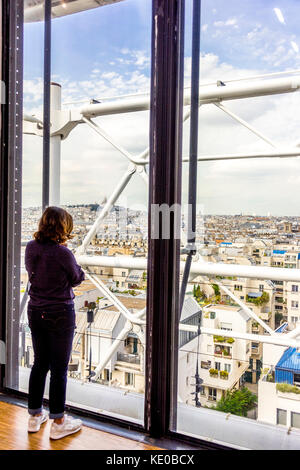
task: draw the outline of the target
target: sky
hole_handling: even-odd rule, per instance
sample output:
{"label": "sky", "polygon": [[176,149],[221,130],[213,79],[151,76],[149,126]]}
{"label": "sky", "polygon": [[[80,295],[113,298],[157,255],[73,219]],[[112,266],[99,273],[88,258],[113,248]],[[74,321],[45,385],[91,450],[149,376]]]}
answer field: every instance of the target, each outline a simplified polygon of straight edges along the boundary
{"label": "sky", "polygon": [[[126,0],[116,4],[52,20],[52,79],[62,85],[64,109],[77,108],[93,99],[150,91],[151,22],[151,0]],[[201,57],[200,64],[201,84],[214,83],[218,80],[233,80],[262,74],[300,69],[300,35],[297,19],[300,15],[300,2],[296,0],[203,0],[201,18]],[[300,216],[300,159],[290,158],[216,162],[201,162],[198,166],[198,202],[204,213],[229,214],[245,213]],[[128,161],[89,127],[83,124],[76,127],[62,144],[61,201],[62,205],[98,202],[109,196],[128,167]],[[265,135],[279,147],[291,147],[300,141],[300,92],[225,102],[227,107]],[[199,118],[199,155],[206,155],[273,151],[272,147],[259,139],[211,103],[200,107]],[[42,109],[43,39],[43,23],[25,24],[24,79],[24,111],[41,117]],[[97,122],[132,155],[136,156],[149,146],[149,112],[142,112],[97,118]],[[23,193],[23,207],[41,205],[42,141],[40,137],[25,135],[24,140]],[[147,186],[139,175],[135,175],[124,192],[119,202],[134,208],[147,208]],[[190,86],[192,2],[187,0],[185,28],[185,87]],[[189,120],[183,127],[183,155],[188,157],[189,141]],[[183,204],[187,197],[187,164],[183,163]]]}

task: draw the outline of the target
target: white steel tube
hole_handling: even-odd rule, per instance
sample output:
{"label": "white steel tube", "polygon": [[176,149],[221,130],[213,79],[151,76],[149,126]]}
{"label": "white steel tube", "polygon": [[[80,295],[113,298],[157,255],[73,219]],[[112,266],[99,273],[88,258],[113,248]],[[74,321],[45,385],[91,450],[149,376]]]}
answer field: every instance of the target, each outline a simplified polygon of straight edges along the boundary
{"label": "white steel tube", "polygon": [[126,322],[125,326],[111,345],[107,350],[103,356],[103,357],[98,365],[95,370],[95,376],[93,376],[92,381],[94,381],[98,379],[107,363],[108,363],[120,346],[121,342],[125,340],[128,334],[132,329],[132,325],[130,322]]}
{"label": "white steel tube", "polygon": [[78,248],[76,252],[79,255],[83,255],[85,253],[86,249],[97,232],[98,229],[101,222],[108,213],[114,204],[117,200],[124,189],[127,185],[133,175],[136,171],[136,167],[132,164],[130,164],[128,169],[119,182],[117,186],[105,205],[91,228],[87,234],[81,245]]}
{"label": "white steel tube", "polygon": [[214,283],[215,283],[230,297],[234,300],[234,302],[238,304],[247,314],[264,328],[269,334],[273,335],[274,331],[262,320],[248,307],[236,296],[226,287],[224,286],[219,282],[215,280],[214,279]]}
{"label": "white steel tube", "polygon": [[[61,168],[61,138],[60,134],[55,136],[50,136],[50,188],[49,201],[50,205],[59,206],[60,204],[60,190]],[[61,110],[61,86],[55,83],[51,83],[51,123],[54,119],[54,112]]]}
{"label": "white steel tube", "polygon": [[[216,86],[216,85],[200,87],[199,98],[201,104],[206,104],[224,101],[277,94],[287,93],[297,91],[300,87],[300,75],[291,77],[261,80],[257,80],[252,83],[246,82],[240,82],[228,84],[225,86]],[[131,99],[117,100],[110,102],[88,105],[81,108],[80,113],[86,117],[99,116],[134,112],[148,110],[150,105],[150,101],[149,96],[139,96]],[[190,105],[190,91],[186,90],[184,94],[184,105]]]}
{"label": "white steel tube", "polygon": [[125,156],[130,162],[134,162],[134,160],[131,154],[117,143],[105,132],[103,128],[102,128],[97,124],[91,120],[84,117],[83,116],[83,121],[86,123],[102,137],[108,142],[117,150]]}
{"label": "white steel tube", "polygon": [[125,317],[127,320],[133,322],[137,324],[144,325],[145,322],[139,319],[126,308],[122,303],[109,289],[100,279],[96,278],[92,275],[89,273],[85,273],[86,275],[95,286],[102,292]]}
{"label": "white steel tube", "polygon": [[[239,339],[251,341],[271,344],[289,347],[299,347],[299,342],[291,338],[286,335],[279,334],[275,334],[271,336],[265,335],[259,335],[234,331],[227,331],[225,330],[201,327],[201,334],[214,335],[218,336],[231,337],[237,339]],[[198,327],[193,325],[189,325],[180,323],[179,327],[181,331],[198,332]]]}
{"label": "white steel tube", "polygon": [[227,114],[231,117],[237,122],[245,127],[253,133],[258,137],[263,140],[274,148],[276,148],[276,145],[269,139],[244,120],[228,109],[220,103],[214,103],[216,104],[214,105]]}
{"label": "white steel tube", "polygon": [[[230,154],[202,155],[198,156],[198,161],[210,161],[225,160],[246,159],[272,158],[281,158],[300,157],[300,150],[295,150],[287,149],[286,151],[283,149],[279,149],[275,152],[258,152],[246,154]],[[184,156],[182,162],[188,162],[189,158]]]}
{"label": "white steel tube", "polygon": [[[191,270],[191,274],[202,275],[206,275],[213,277],[217,275],[226,277],[229,276],[233,276],[256,279],[292,281],[300,282],[300,269],[285,268],[263,267],[243,265],[202,262],[198,262],[196,263],[192,263]],[[118,256],[114,257],[104,256],[77,255],[77,262],[83,266],[121,267],[130,269],[147,270],[147,258],[137,258],[126,256]],[[185,263],[181,261],[181,271],[183,271]]]}

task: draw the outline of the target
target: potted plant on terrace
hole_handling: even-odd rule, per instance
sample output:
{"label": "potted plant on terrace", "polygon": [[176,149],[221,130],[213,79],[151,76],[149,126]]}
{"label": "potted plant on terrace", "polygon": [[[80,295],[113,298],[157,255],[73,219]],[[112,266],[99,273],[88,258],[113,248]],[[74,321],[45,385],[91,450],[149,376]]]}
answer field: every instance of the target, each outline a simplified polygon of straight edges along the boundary
{"label": "potted plant on terrace", "polygon": [[220,378],[223,379],[227,380],[228,379],[228,375],[229,375],[228,371],[224,370],[225,371],[220,371]]}
{"label": "potted plant on terrace", "polygon": [[211,377],[218,377],[218,370],[213,368],[211,368],[210,370],[209,368],[209,373]]}

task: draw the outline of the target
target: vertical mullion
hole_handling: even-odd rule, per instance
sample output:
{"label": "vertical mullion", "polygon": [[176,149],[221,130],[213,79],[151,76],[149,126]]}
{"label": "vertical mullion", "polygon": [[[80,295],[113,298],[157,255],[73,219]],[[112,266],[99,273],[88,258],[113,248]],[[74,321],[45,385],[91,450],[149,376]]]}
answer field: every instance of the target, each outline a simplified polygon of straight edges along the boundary
{"label": "vertical mullion", "polygon": [[[172,408],[177,405],[174,400],[173,385],[177,375],[173,373],[178,354],[176,337],[179,301],[179,255],[180,243],[175,217],[170,219],[170,237],[165,240],[161,225],[168,222],[152,215],[154,205],[167,204],[170,209],[174,204],[181,204],[181,146],[182,124],[182,57],[184,0],[153,0],[152,19],[152,59],[151,82],[149,199],[149,218],[147,310],[145,419],[145,428],[153,436],[162,436],[168,432]],[[152,238],[152,233],[159,233],[159,238]]]}
{"label": "vertical mullion", "polygon": [[1,151],[2,167],[4,171],[2,178],[3,185],[1,194],[2,218],[6,212],[6,219],[2,220],[3,240],[2,248],[3,256],[2,261],[3,265],[2,272],[4,278],[2,284],[2,295],[3,318],[2,325],[4,329],[2,336],[6,339],[6,348],[5,385],[18,389],[19,337],[20,276],[21,249],[22,173],[22,93],[23,71],[23,0],[11,1],[4,6],[5,15],[3,23],[5,32],[6,44],[5,48],[7,57],[3,66],[3,72],[6,82],[6,103],[3,107],[5,110],[2,125],[2,146]]}
{"label": "vertical mullion", "polygon": [[50,98],[51,76],[51,8],[52,10],[51,0],[45,0],[44,9],[45,7],[44,39],[44,98],[43,121],[43,159],[42,204],[42,210],[49,206],[50,178],[50,105]]}
{"label": "vertical mullion", "polygon": [[[7,150],[8,132],[8,128],[7,124],[8,120],[7,95],[7,90],[9,63],[9,5],[5,0],[1,0],[1,79],[5,84],[6,88],[5,97],[5,102],[1,104],[1,133],[0,168],[0,268],[1,266],[0,281],[0,341],[5,344],[6,336],[6,320],[5,316],[6,308],[6,269],[7,247],[7,232],[6,228],[7,214],[8,172]],[[0,387],[3,387],[4,371],[4,364],[0,364]]]}

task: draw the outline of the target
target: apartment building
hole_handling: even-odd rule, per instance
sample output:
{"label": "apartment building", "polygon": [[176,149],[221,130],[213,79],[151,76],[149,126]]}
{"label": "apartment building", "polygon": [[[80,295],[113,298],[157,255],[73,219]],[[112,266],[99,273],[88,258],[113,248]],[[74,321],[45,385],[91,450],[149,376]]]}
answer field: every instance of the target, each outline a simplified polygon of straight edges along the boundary
{"label": "apartment building", "polygon": [[[264,422],[276,425],[284,426],[290,430],[289,432],[299,432],[300,438],[300,354],[296,348],[290,347],[289,348],[278,346],[264,344],[264,372],[259,382],[258,391],[258,421]],[[283,329],[281,326],[282,333],[287,332],[288,325],[286,324]]]}
{"label": "apartment building", "polygon": [[[249,362],[251,351],[251,346],[249,341],[238,339],[234,339],[229,336],[216,336],[202,334],[200,338],[199,367],[199,375],[203,381],[200,401],[202,406],[210,406],[222,398],[225,392],[234,388],[239,388],[241,383],[241,378],[249,366]],[[228,335],[230,331],[250,332],[251,328],[251,318],[240,307],[236,307],[221,305],[210,305],[203,308],[202,328],[208,328],[224,330],[224,334]]]}

